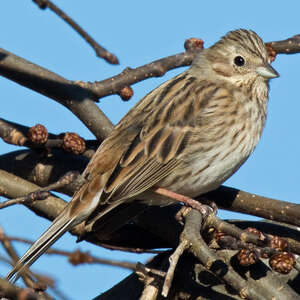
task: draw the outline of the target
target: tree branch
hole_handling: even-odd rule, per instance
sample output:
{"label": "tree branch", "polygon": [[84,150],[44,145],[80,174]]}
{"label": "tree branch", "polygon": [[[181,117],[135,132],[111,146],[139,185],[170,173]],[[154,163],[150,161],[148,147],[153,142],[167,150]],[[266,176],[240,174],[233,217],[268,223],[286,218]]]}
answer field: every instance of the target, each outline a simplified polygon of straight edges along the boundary
{"label": "tree branch", "polygon": [[299,53],[300,51],[300,34],[298,34],[294,36],[285,40],[280,41],[276,41],[267,43],[268,44],[270,44],[272,48],[276,51],[277,54],[292,54]]}
{"label": "tree branch", "polygon": [[[119,94],[123,88],[151,77],[163,76],[169,70],[180,67],[190,65],[195,56],[201,49],[202,45],[196,38],[186,52],[164,58],[158,60],[135,69],[126,69],[120,74],[102,81],[93,83],[86,82],[76,82],[68,80],[48,70],[27,61],[3,49],[0,49],[0,75],[5,77],[20,84],[59,102],[70,110],[91,130],[98,139],[103,139],[109,134],[113,127],[111,123],[101,110],[93,102],[102,97],[113,94]],[[270,42],[272,48],[279,53],[298,53],[300,49],[298,42],[298,36],[284,41]],[[195,43],[199,47],[194,47]]]}
{"label": "tree branch", "polygon": [[[51,149],[64,149],[65,152],[84,156],[89,159],[91,158],[99,146],[102,141],[98,140],[84,140],[78,135],[74,133],[62,133],[58,135],[52,133],[48,133],[46,128],[39,124],[33,127],[29,127],[22,125],[0,118],[0,136],[6,143],[21,146],[27,147],[34,150],[40,150],[37,152],[44,153],[44,157]],[[47,136],[43,143],[39,143],[39,141],[33,139],[31,135],[33,131],[37,127],[42,127],[47,134]],[[38,138],[36,139],[40,139],[42,134],[40,130]],[[36,129],[35,131],[33,132],[37,133]]]}
{"label": "tree branch", "polygon": [[[23,196],[32,192],[39,189],[38,186],[27,181],[10,173],[0,170],[0,191],[3,196],[10,198],[15,198]],[[38,215],[52,221],[62,210],[65,206],[66,202],[59,198],[53,197],[55,196],[51,196],[46,199],[42,201],[37,201],[28,205],[28,207]]]}
{"label": "tree branch", "polygon": [[0,48],[0,75],[1,75],[19,84],[31,89],[56,101],[63,105],[75,114],[91,131],[98,139],[102,140],[109,134],[113,127],[110,121],[98,107],[94,102],[98,99],[91,92],[77,84],[62,77],[48,70],[30,62],[7,51]]}
{"label": "tree branch", "polygon": [[91,83],[90,82],[82,83],[82,86],[90,90],[99,98],[114,94],[118,94],[123,87],[131,85],[142,81],[149,78],[156,77],[160,77],[164,75],[167,71],[177,68],[190,65],[198,51],[188,51],[182,53],[163,58],[142,66],[134,69],[130,68],[127,68],[120,74],[104,80]]}
{"label": "tree branch", "polygon": [[[300,298],[291,288],[286,285],[284,285],[272,274],[259,281],[253,279],[249,276],[247,282],[234,271],[229,262],[226,264],[222,261],[218,255],[213,253],[208,247],[200,234],[201,225],[202,221],[201,214],[195,210],[193,210],[186,216],[186,221],[185,228],[182,234],[190,243],[191,247],[191,250],[194,254],[204,265],[207,269],[211,271],[239,292],[239,293],[242,298],[257,299],[257,300],[277,297],[280,299],[300,299]],[[269,284],[265,284],[267,279]],[[282,289],[277,289],[280,285]]]}
{"label": "tree branch", "polygon": [[[65,156],[63,151],[53,151],[51,157],[42,157],[36,153],[31,151],[19,151],[0,156],[0,168],[29,180],[41,186],[46,186],[56,181],[67,172],[70,170],[76,170],[81,172],[89,161],[81,156],[69,155]],[[300,227],[300,204],[290,203],[260,196],[255,194],[228,187],[222,186],[216,190],[205,195],[200,196],[199,200],[206,198],[217,203],[216,204],[221,208],[229,210],[258,216],[264,218],[295,225]],[[75,192],[76,185],[71,185],[59,191],[71,195]],[[140,221],[142,225],[147,219],[146,215]],[[148,221],[147,224],[151,224],[151,220]],[[11,198],[17,197],[12,195]],[[24,192],[23,195],[29,192]]]}
{"label": "tree branch", "polygon": [[108,63],[113,64],[119,64],[118,58],[113,54],[108,51],[97,43],[90,35],[71,18],[64,12],[53,3],[51,1],[47,0],[32,0],[42,9],[46,9],[47,7],[50,9],[72,27],[79,35],[83,37],[86,41],[95,51],[97,56],[106,60]]}
{"label": "tree branch", "polygon": [[210,200],[215,202],[221,208],[231,210],[237,212],[254,215],[260,217],[281,222],[298,226],[300,226],[300,206],[299,204],[282,201],[269,198],[250,193],[245,192],[241,190],[223,186],[222,186],[217,189],[204,195],[200,196],[200,201],[202,196],[202,198],[206,198]]}

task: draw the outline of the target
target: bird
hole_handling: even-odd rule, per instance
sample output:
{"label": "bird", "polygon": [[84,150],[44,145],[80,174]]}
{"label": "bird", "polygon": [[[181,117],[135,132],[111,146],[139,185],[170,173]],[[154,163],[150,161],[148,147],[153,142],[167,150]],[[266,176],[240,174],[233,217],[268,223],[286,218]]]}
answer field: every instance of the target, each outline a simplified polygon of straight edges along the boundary
{"label": "bird", "polygon": [[22,271],[34,262],[58,239],[67,231],[78,224],[83,223],[87,232],[92,231],[94,223],[123,203],[142,203],[161,206],[174,204],[183,199],[190,199],[215,189],[239,169],[254,150],[261,136],[266,121],[270,79],[278,77],[278,73],[270,64],[270,59],[265,45],[261,38],[253,31],[245,29],[237,29],[229,32],[212,46],[199,52],[188,69],[157,87],[143,98],[125,115],[99,147],[82,174],[85,182],[50,226],[14,266],[7,276],[8,280],[15,281]]}

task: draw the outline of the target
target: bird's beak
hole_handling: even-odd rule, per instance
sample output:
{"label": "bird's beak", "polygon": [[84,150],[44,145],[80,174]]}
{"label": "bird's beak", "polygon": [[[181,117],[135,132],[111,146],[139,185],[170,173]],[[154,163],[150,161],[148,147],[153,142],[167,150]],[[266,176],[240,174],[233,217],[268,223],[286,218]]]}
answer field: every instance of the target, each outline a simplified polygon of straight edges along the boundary
{"label": "bird's beak", "polygon": [[258,67],[256,70],[257,73],[267,79],[269,79],[279,77],[279,74],[271,65],[267,64],[266,65]]}

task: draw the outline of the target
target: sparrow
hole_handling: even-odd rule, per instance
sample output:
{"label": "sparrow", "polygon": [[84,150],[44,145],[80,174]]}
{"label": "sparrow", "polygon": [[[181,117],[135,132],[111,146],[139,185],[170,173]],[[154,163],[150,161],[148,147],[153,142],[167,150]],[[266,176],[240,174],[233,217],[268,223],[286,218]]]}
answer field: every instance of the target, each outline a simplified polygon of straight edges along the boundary
{"label": "sparrow", "polygon": [[7,277],[10,280],[35,261],[58,239],[67,231],[82,222],[87,232],[92,231],[95,222],[114,209],[124,203],[142,203],[163,206],[176,203],[182,199],[190,199],[217,188],[243,164],[255,148],[261,136],[266,121],[269,85],[269,79],[280,76],[271,66],[266,47],[261,38],[251,30],[239,29],[228,33],[212,46],[202,51],[197,55],[189,69],[159,86],[148,94],[130,110],[98,148],[82,175],[86,181],[51,225],[20,259]]}

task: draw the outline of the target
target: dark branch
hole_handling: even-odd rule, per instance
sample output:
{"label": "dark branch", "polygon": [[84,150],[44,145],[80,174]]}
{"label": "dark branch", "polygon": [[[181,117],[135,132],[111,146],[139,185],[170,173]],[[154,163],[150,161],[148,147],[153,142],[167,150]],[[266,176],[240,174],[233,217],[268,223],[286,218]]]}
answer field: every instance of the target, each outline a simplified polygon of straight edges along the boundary
{"label": "dark branch", "polygon": [[276,41],[267,43],[268,44],[270,44],[272,48],[276,51],[277,54],[292,54],[299,53],[300,51],[300,34],[299,34],[285,40],[280,41]]}
{"label": "dark branch", "polygon": [[[190,242],[192,253],[202,262],[205,267],[238,291],[242,298],[257,299],[257,300],[262,299],[273,298],[271,297],[282,299],[299,299],[299,296],[287,285],[282,284],[279,279],[275,276],[265,267],[268,276],[264,276],[257,281],[251,280],[245,280],[232,268],[231,263],[233,262],[227,262],[223,260],[206,245],[200,234],[202,219],[200,213],[193,209],[187,216],[184,230],[182,236]],[[276,288],[281,286],[281,290]]]}
{"label": "dark branch", "polygon": [[[40,186],[46,186],[56,181],[67,172],[71,170],[75,170],[82,172],[88,162],[87,159],[81,156],[70,155],[66,156],[62,151],[54,151],[50,157],[40,157],[37,153],[30,151],[18,151],[0,156],[0,168],[23,178],[31,181]],[[199,200],[203,197],[215,202],[221,208],[229,210],[258,216],[264,218],[295,225],[300,227],[300,205],[261,196],[251,193],[225,186],[222,186],[214,191],[201,196]],[[60,191],[71,195],[75,190],[75,185]],[[15,196],[10,196],[14,198]]]}
{"label": "dark branch", "polygon": [[250,193],[245,192],[241,190],[223,186],[221,186],[216,190],[201,196],[217,203],[218,207],[221,208],[252,215],[293,225],[300,226],[300,205],[298,204],[282,201],[269,198]]}

